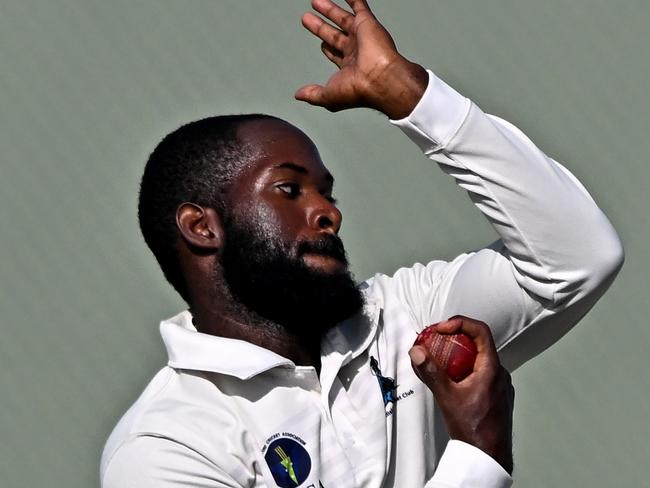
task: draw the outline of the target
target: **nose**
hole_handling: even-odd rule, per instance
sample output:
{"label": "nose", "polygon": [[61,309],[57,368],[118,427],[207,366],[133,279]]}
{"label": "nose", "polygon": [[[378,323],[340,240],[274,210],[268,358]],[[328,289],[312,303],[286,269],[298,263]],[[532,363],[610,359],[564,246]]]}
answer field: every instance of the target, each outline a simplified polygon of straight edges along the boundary
{"label": "nose", "polygon": [[336,234],[338,233],[342,222],[342,215],[336,205],[324,197],[319,195],[318,200],[312,209],[309,215],[309,225],[312,229],[316,229],[320,231],[327,231]]}

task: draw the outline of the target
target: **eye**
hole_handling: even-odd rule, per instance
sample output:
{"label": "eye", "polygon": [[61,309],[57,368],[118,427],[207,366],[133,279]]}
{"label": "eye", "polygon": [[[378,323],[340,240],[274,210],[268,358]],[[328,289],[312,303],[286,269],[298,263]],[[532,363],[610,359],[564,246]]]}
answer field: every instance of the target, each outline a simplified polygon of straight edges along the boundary
{"label": "eye", "polygon": [[283,183],[276,186],[278,189],[286,194],[291,198],[295,198],[300,195],[300,186],[295,183]]}

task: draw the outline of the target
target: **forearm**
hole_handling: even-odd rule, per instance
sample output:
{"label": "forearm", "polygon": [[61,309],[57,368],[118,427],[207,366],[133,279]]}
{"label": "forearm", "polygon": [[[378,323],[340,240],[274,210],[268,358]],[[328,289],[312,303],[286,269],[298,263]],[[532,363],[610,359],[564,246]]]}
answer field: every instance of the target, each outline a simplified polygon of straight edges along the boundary
{"label": "forearm", "polygon": [[[502,358],[509,370],[543,350],[560,337],[586,313],[611,282],[622,262],[622,249],[618,237],[607,219],[578,181],[565,169],[542,153],[525,135],[507,122],[485,114],[477,107],[432,75],[427,91],[409,118],[394,122],[432,159],[462,187],[467,190],[474,203],[490,222],[501,237],[502,245],[461,258],[445,269],[441,284],[434,288],[438,301],[429,303],[433,298],[425,293],[413,303],[414,309],[431,310],[437,321],[457,313],[480,319],[490,324],[499,348],[515,341],[524,347],[510,348]],[[436,312],[434,303],[444,303],[443,310]],[[531,326],[542,322],[546,325],[541,328]]]}
{"label": "forearm", "polygon": [[304,26],[322,41],[322,52],[340,69],[323,85],[306,85],[296,92],[297,98],[333,111],[359,107],[374,108],[393,118],[411,115],[397,123],[417,142],[424,151],[469,192],[477,206],[491,222],[505,243],[519,286],[553,306],[578,300],[608,281],[620,265],[622,253],[618,238],[607,220],[581,186],[569,173],[544,155],[516,128],[497,118],[485,115],[474,105],[432,75],[429,84],[422,67],[408,60],[398,52],[390,34],[377,20],[365,0],[348,0],[352,13],[328,0],[312,1],[313,8],[333,24],[312,13],[306,13],[302,19]]}
{"label": "forearm", "polygon": [[[430,88],[411,117],[397,122],[417,144],[468,192],[475,204],[491,223],[504,242],[521,286],[537,296],[552,303],[566,302],[584,290],[591,290],[613,273],[620,264],[622,251],[618,237],[609,222],[579,182],[565,169],[542,153],[526,136],[509,123],[488,115],[449,88]],[[432,83],[442,83],[432,76]],[[443,96],[444,100],[434,99]]]}

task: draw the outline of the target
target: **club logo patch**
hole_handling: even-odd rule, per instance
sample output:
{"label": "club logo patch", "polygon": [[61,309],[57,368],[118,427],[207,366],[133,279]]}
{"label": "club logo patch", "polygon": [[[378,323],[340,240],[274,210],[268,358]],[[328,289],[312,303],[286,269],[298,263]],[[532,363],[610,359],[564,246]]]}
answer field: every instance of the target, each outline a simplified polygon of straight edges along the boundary
{"label": "club logo patch", "polygon": [[303,446],[305,442],[293,435],[290,437],[280,437],[273,440],[266,447],[265,460],[270,469],[274,479],[277,485],[282,488],[295,488],[302,484],[307,478],[311,470],[311,460],[309,454]]}
{"label": "club logo patch", "polygon": [[373,375],[377,376],[385,407],[390,403],[396,403],[396,392],[397,385],[394,379],[389,377],[383,376],[379,367],[377,360],[372,355],[370,358],[370,365]]}

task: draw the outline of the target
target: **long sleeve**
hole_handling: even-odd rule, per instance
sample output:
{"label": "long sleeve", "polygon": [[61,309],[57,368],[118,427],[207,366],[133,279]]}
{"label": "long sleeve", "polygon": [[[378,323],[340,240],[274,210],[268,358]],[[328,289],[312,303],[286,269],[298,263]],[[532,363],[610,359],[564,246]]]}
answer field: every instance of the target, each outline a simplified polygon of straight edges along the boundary
{"label": "long sleeve", "polygon": [[513,481],[511,477],[496,461],[479,449],[466,443],[456,440],[450,440],[432,478],[425,484],[425,488],[507,488],[511,486]]}
{"label": "long sleeve", "polygon": [[101,488],[172,488],[184,486],[191,486],[199,488],[238,488],[242,486],[227,474],[226,469],[221,469],[197,452],[181,444],[155,434],[134,436],[125,442],[113,455],[102,472]]}
{"label": "long sleeve", "polygon": [[429,72],[430,80],[426,92],[411,114],[405,119],[394,121],[418,146],[463,188],[500,236],[500,241],[481,251],[464,255],[442,267],[437,262],[398,271],[395,276],[402,286],[405,299],[423,325],[437,319],[460,313],[483,320],[491,326],[504,363],[511,369],[543,350],[564,334],[588,311],[607,288],[622,265],[623,251],[616,232],[586,190],[568,170],[544,154],[517,128],[502,119],[485,114],[474,104]]}

